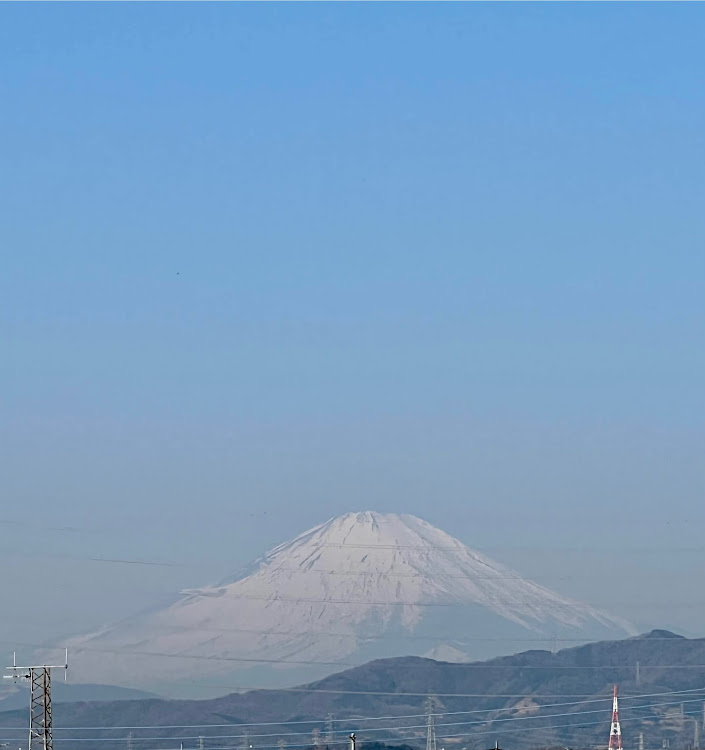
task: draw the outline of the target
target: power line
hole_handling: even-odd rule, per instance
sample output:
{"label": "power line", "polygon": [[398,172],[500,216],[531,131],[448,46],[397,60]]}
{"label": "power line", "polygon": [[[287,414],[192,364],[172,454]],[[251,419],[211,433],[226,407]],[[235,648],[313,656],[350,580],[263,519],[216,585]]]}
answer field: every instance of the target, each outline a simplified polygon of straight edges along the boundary
{"label": "power line", "polygon": [[[435,723],[436,728],[456,726],[471,726],[492,723],[502,723],[566,717],[602,713],[605,709],[586,710],[524,716],[486,719],[467,721]],[[301,736],[311,734],[309,730],[298,732],[255,734],[251,733],[228,735],[196,735],[178,736],[179,740],[197,740],[204,736],[209,739],[231,739],[281,737]],[[694,699],[665,702],[653,702],[637,706],[631,706],[627,710],[634,711],[666,706],[681,705],[702,702],[702,696]],[[364,732],[397,731],[404,731],[427,728],[428,724],[424,723],[419,725],[379,727],[365,729]],[[124,742],[124,737],[115,738],[95,737],[71,738],[57,738],[56,741],[95,742]],[[368,719],[351,718],[338,720],[338,724],[344,722],[348,724],[364,720],[400,719],[428,717],[429,713],[395,717],[368,717]],[[432,713],[432,717],[483,713],[494,713],[499,709],[479,709],[481,710],[444,713]],[[164,741],[173,739],[173,736],[160,736],[134,738],[133,742]],[[238,727],[277,725],[284,726],[288,722],[253,724],[237,724]],[[102,729],[115,731],[127,729],[147,729],[151,727],[106,727]],[[551,704],[537,708],[566,705],[577,705],[577,703]],[[201,728],[208,725],[191,725],[183,728]],[[593,703],[607,701],[606,699],[589,701]],[[82,729],[79,727],[67,727],[66,729]],[[83,727],[87,729],[95,729],[98,727]],[[344,729],[334,733],[345,733]],[[511,707],[498,710],[512,710]],[[321,719],[314,723],[322,723]]]}
{"label": "power line", "polygon": [[[470,605],[466,602],[459,601],[443,602],[393,601],[365,601],[357,599],[325,599],[306,597],[288,597],[277,595],[229,594],[228,600],[242,600],[265,601],[271,604],[276,602],[291,603],[307,603],[336,604],[362,606],[403,606],[429,608],[434,607],[466,607]],[[705,602],[694,602],[690,600],[686,602],[665,602],[659,605],[662,608],[697,608],[705,606]],[[642,601],[629,603],[620,601],[619,605],[633,608],[654,607],[657,604]],[[592,606],[609,606],[614,603],[605,602],[596,604]],[[217,589],[225,587],[214,586],[210,589]],[[193,589],[197,593],[202,589]]]}
{"label": "power line", "polygon": [[[585,727],[604,724],[603,720],[597,721],[574,723],[560,725],[535,727],[522,727],[518,729],[509,729],[501,728],[499,731],[506,733],[541,731],[570,728],[577,729]],[[409,738],[398,734],[384,738],[376,738],[376,741],[385,742],[395,742],[401,739],[417,739],[418,733]],[[236,745],[209,746],[207,750],[236,750]],[[639,717],[640,721],[664,718],[661,714],[655,714]],[[287,744],[287,748],[311,748],[311,742],[300,744]],[[472,736],[496,735],[498,730],[491,730],[482,732],[473,732]],[[258,745],[257,750],[278,750],[279,745]],[[443,739],[450,739],[467,737],[467,733],[451,735],[443,735]],[[183,750],[183,747],[174,747],[172,748],[144,748],[141,750]],[[330,744],[344,744],[345,738]],[[175,740],[181,739],[177,737],[166,739]]]}
{"label": "power line", "polygon": [[[404,578],[433,580],[433,575],[418,573],[399,574],[382,571],[343,571],[320,569],[305,569],[278,567],[273,569],[270,573],[289,572],[303,574],[319,574],[324,575],[352,577],[372,576],[378,578]],[[514,580],[524,582],[528,579],[516,573],[509,575],[504,574],[492,575],[476,575],[472,574],[462,575],[444,575],[443,579],[464,580]],[[557,576],[549,578],[553,580],[572,580],[572,576]],[[219,588],[219,585],[212,588]]]}
{"label": "power line", "polygon": [[[115,730],[158,729],[216,728],[233,727],[233,723],[227,724],[152,725],[116,726],[109,727],[95,726],[72,726],[62,727],[62,731],[73,729],[79,730],[102,729],[106,731]],[[352,717],[337,719],[332,717],[326,720],[335,723],[346,723],[364,721],[389,720],[426,717],[427,713],[382,716]],[[638,700],[646,698],[705,693],[705,686],[684,690],[637,694],[630,696],[622,696],[622,701],[633,700]],[[238,727],[284,726],[321,723],[320,718],[310,720],[281,721],[246,723],[237,723]],[[591,697],[587,700],[552,703],[537,706],[538,709],[544,708],[604,702],[609,699],[608,694],[601,698]],[[433,715],[440,716],[465,715],[500,710],[512,710],[511,706],[506,708],[478,709],[452,712],[444,711]],[[518,694],[510,696],[503,695],[495,696],[482,693],[482,697],[495,697],[530,698],[541,697],[528,694]],[[467,694],[443,694],[445,698],[457,695],[465,698]],[[688,703],[694,701],[678,701]]]}
{"label": "power line", "polygon": [[[100,653],[112,653],[117,654],[193,660],[204,660],[224,662],[305,665],[309,666],[316,665],[353,668],[363,666],[356,662],[276,659],[244,657],[216,656],[189,654],[181,654],[125,649],[115,649],[82,646],[74,648],[74,653],[85,651]],[[634,670],[634,664],[616,665],[612,664],[600,665],[533,665],[499,664],[488,662],[459,662],[455,666],[465,669],[482,669],[495,670],[499,669],[544,670]],[[705,664],[647,665],[642,664],[639,669],[705,669]],[[408,665],[398,664],[395,668],[417,668],[417,665]]]}
{"label": "power line", "polygon": [[[324,547],[341,549],[380,549],[387,550],[406,549],[413,549],[425,551],[437,551],[465,553],[477,563],[490,567],[495,561],[484,557],[485,553],[492,554],[509,548],[505,547],[476,547],[470,548],[460,542],[455,546],[390,544],[386,545],[335,543],[324,543],[319,546]],[[579,547],[574,546],[564,547],[548,547],[543,545],[536,547],[524,545],[514,545],[509,549],[516,550],[534,550],[542,552],[547,550],[558,551],[601,553],[601,548],[593,546]],[[659,550],[649,547],[638,548],[634,547],[620,548],[620,552],[639,555],[648,554],[662,554]],[[701,547],[679,547],[676,552],[703,552]]]}
{"label": "power line", "polygon": [[[128,726],[101,726],[89,725],[79,726],[75,725],[63,727],[54,731],[81,730],[91,729],[104,731],[146,729],[183,729],[222,728],[234,726],[232,722],[228,724],[140,724]],[[521,693],[504,693],[500,694],[484,693],[440,693],[444,697],[517,698],[549,698],[562,696]],[[396,714],[388,716],[358,716],[339,719],[330,718],[330,722],[341,723],[403,719],[423,717],[427,714]],[[622,701],[701,693],[705,693],[705,686],[686,690],[671,690],[659,693],[644,693],[622,697]],[[284,726],[307,724],[319,724],[321,719],[305,719],[293,721],[277,721],[246,723],[239,723],[235,726],[243,727]],[[594,693],[587,693],[576,697],[587,697],[589,700],[567,701],[556,703],[546,703],[536,706],[537,709],[561,706],[575,706],[590,703],[601,703],[609,698],[606,694],[603,698],[594,698]],[[439,716],[451,716],[500,711],[511,711],[514,707],[510,707],[476,709],[465,711],[445,711],[435,715]],[[425,693],[372,693],[376,695],[405,696],[425,696]],[[360,694],[355,691],[332,691],[336,692],[350,692],[355,695]],[[687,703],[693,701],[681,701]]]}
{"label": "power line", "polygon": [[[243,693],[250,692],[291,692],[314,693],[344,695],[368,695],[398,697],[421,697],[425,699],[429,692],[359,691],[340,689],[312,688],[306,687],[274,688],[275,689],[259,686],[240,686],[206,683],[198,683],[203,688],[230,690]],[[567,697],[592,697],[595,693],[569,694],[532,694],[504,693],[500,694],[476,693],[446,693],[434,692],[435,696],[441,698],[527,698],[525,697],[555,699]],[[702,689],[698,688],[692,691],[699,691]]]}
{"label": "power line", "polygon": [[[264,629],[203,627],[191,628],[163,625],[160,629],[175,632],[189,632],[194,629],[202,632],[225,633],[240,633],[256,635],[277,635],[295,637],[311,635],[344,638],[351,638],[364,641],[391,640],[426,641],[424,642],[451,641],[457,644],[468,644],[477,642],[520,643],[547,643],[586,644],[585,638],[566,638],[546,636],[538,637],[519,636],[514,637],[506,636],[465,636],[459,637],[452,635],[393,635],[387,634],[369,635],[362,637],[352,632],[306,630],[292,631]],[[15,640],[0,640],[0,643],[9,643],[28,648],[53,648],[44,643],[19,643]],[[649,643],[656,641],[673,641],[673,638],[663,637],[649,638]],[[81,645],[80,649],[89,650],[91,647]],[[687,639],[691,642],[698,639]]]}
{"label": "power line", "polygon": [[[445,552],[464,553],[476,563],[490,568],[495,561],[484,557],[485,554],[492,555],[506,551],[507,547],[478,547],[471,550],[462,545],[457,547],[450,546],[418,545],[383,545],[341,544],[325,543],[321,547],[352,549],[375,549],[386,550],[409,549],[430,552]],[[161,567],[187,567],[202,566],[202,562],[189,562],[170,560],[158,560],[81,556],[58,553],[45,553],[39,556],[48,559],[63,559],[81,562],[94,562],[107,564],[156,566]],[[593,547],[571,548],[542,546],[538,548],[525,546],[513,546],[511,550],[536,551],[544,552],[548,550],[563,552],[573,552],[599,554],[601,549]],[[634,555],[659,554],[658,550],[650,548],[625,548],[620,552]],[[698,553],[702,551],[699,547],[682,547],[671,552],[688,553]],[[574,577],[556,577],[552,576],[548,578],[540,577],[544,580],[569,580]],[[11,550],[12,556],[23,557],[28,556],[21,550]],[[58,531],[70,531],[82,533],[79,529],[62,528]],[[521,575],[516,578],[522,579]]]}
{"label": "power line", "polygon": [[[353,638],[364,641],[379,640],[440,641],[462,644],[479,642],[518,643],[551,643],[586,644],[586,638],[553,637],[548,635],[539,637],[517,636],[457,636],[449,634],[445,635],[396,635],[384,634],[361,636],[352,632],[322,631],[312,629],[295,631],[243,628],[232,627],[232,628],[205,626],[189,627],[164,625],[159,628],[165,631],[181,633],[194,631],[214,633],[241,633],[257,635],[275,635],[288,636],[293,638],[312,635],[345,638]],[[22,647],[37,648],[47,648],[46,644],[19,643]],[[656,641],[668,641],[673,642],[673,638],[665,637],[649,638],[649,643]],[[705,639],[687,639],[687,643],[702,642],[705,646]],[[82,646],[79,648],[88,650],[92,647]],[[17,641],[0,641],[8,643],[17,643]]]}
{"label": "power line", "polygon": [[[503,719],[493,719],[477,721],[458,722],[435,724],[439,728],[446,727],[473,726],[521,721],[559,718],[571,716],[578,717],[590,714],[601,713],[602,709],[585,711],[567,712],[537,716],[510,717]],[[535,731],[543,729],[570,728],[577,728],[584,726],[603,724],[603,719],[595,722],[585,722],[565,724],[557,726],[523,727],[519,729],[508,729],[501,727],[485,733],[490,734],[500,732]],[[279,737],[308,735],[309,732],[290,733],[223,735],[212,735],[206,738],[215,740],[230,739]],[[366,733],[387,731],[394,732],[397,736],[390,738],[398,741],[399,735],[412,730],[421,730],[427,728],[427,723],[410,726],[373,728],[362,730]],[[92,742],[96,743],[115,742],[125,742],[124,737],[118,738],[57,738],[55,742]],[[191,737],[174,737],[170,736],[137,738],[135,742],[163,742],[175,740],[182,741],[192,739],[200,739],[203,735]],[[677,705],[677,702],[647,704],[631,709],[652,709],[662,706]],[[664,718],[662,713],[634,718],[640,721],[658,718]],[[443,738],[462,737],[467,735],[463,734],[449,735],[443,734]],[[309,747],[310,743],[303,745],[287,745],[291,747]],[[348,730],[340,730],[337,734],[346,734]],[[208,746],[208,750],[219,750],[213,746]],[[700,702],[699,698],[685,703]],[[356,719],[349,719],[348,724],[354,723]],[[265,746],[258,746],[258,750],[264,750]]]}
{"label": "power line", "polygon": [[[339,637],[353,637],[360,640],[409,640],[432,641],[451,641],[455,643],[490,642],[515,642],[538,643],[552,642],[563,643],[586,644],[586,638],[551,637],[547,635],[539,637],[517,636],[465,636],[459,637],[452,635],[401,635],[397,636],[386,634],[360,636],[352,632],[321,631],[317,630],[279,631],[267,629],[232,628],[205,626],[207,627],[195,626],[190,628],[182,626],[174,626],[163,625],[161,629],[176,632],[189,632],[193,630],[218,633],[243,633],[259,635],[280,635],[294,637],[309,635]],[[666,641],[673,642],[673,637],[649,637],[648,644],[657,641]],[[705,646],[705,638],[698,639],[685,639],[687,643],[702,642]],[[19,644],[30,647],[46,647],[42,644]]]}
{"label": "power line", "polygon": [[[277,635],[295,638],[310,635],[352,639],[365,641],[394,640],[433,642],[452,642],[456,644],[469,644],[479,642],[551,644],[549,643],[586,644],[585,638],[552,637],[547,635],[539,637],[517,636],[465,636],[459,637],[452,635],[401,635],[380,634],[361,637],[352,632],[305,630],[294,631],[242,628],[190,627],[162,625],[161,629],[178,633],[196,630],[201,632],[226,633],[239,633],[257,635]],[[45,643],[34,643],[0,640],[0,643],[8,643],[27,648],[53,649],[64,648],[64,646],[49,646]],[[673,642],[673,637],[649,637],[648,643],[659,641]],[[81,646],[76,651],[104,651],[97,647]],[[701,642],[705,645],[705,638],[686,639],[688,643]],[[167,654],[171,658],[181,657],[186,658],[184,654]]]}
{"label": "power line", "polygon": [[[61,729],[66,730],[83,730],[92,729],[108,731],[116,730],[153,729],[219,728],[236,726],[241,727],[283,726],[288,725],[313,724],[321,723],[320,719],[306,720],[280,721],[228,724],[201,724],[179,725],[151,725],[106,727],[100,726],[68,726]],[[427,713],[420,714],[409,714],[363,717],[352,717],[337,719],[332,718],[325,720],[337,723],[345,723],[367,721],[392,720],[427,717]],[[433,716],[442,716],[463,715],[510,709],[476,709],[472,710],[434,713]],[[568,705],[582,705],[586,703],[604,702],[608,698],[541,705],[539,708]],[[705,688],[701,688],[701,692],[705,693]]]}
{"label": "power line", "polygon": [[[581,728],[589,726],[604,725],[604,720],[549,726],[533,727],[523,727],[516,729],[508,729],[492,730],[480,732],[473,732],[471,736],[497,735],[499,730],[504,733],[509,733],[541,731],[570,728]],[[375,738],[376,741],[385,742],[397,742],[401,739],[415,739],[419,737],[418,732],[410,737],[399,736],[399,735],[380,738]],[[462,734],[446,734],[442,735],[442,739],[453,739],[466,737],[467,733]],[[656,714],[639,717],[639,720],[644,721],[655,719],[664,718],[659,714]],[[232,746],[226,745],[224,746],[211,746],[207,750],[233,750]],[[304,744],[287,744],[287,748],[295,748],[310,747],[310,743]],[[275,750],[276,746],[258,746],[256,750]],[[179,750],[179,748],[160,748],[155,750]],[[335,744],[341,744],[346,740],[342,739]]]}
{"label": "power line", "polygon": [[[67,560],[81,562],[94,562],[110,564],[129,565],[136,565],[152,567],[175,567],[180,568],[193,566],[195,563],[188,563],[172,561],[161,561],[140,559],[120,558],[110,558],[74,555],[59,553],[44,553],[31,556],[46,559]],[[30,557],[26,553],[21,550],[14,551],[9,549],[9,551],[13,557]]]}
{"label": "power line", "polygon": [[[95,562],[121,564],[150,566],[167,567],[184,567],[184,563],[152,561],[135,559],[109,558],[95,557],[86,557],[87,561]],[[82,559],[80,558],[68,558],[71,559]]]}

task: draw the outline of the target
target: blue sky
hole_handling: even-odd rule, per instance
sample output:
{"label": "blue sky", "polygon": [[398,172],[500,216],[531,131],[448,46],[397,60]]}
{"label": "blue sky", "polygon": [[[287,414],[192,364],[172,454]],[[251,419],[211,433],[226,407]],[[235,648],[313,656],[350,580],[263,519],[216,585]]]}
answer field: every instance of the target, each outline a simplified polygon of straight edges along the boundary
{"label": "blue sky", "polygon": [[[705,9],[699,4],[313,4],[8,4],[0,9],[2,336],[3,549],[0,594],[19,606],[0,626],[0,639],[41,638],[56,635],[26,613],[28,584],[39,574],[52,589],[43,606],[63,632],[98,624],[177,588],[219,578],[269,546],[337,513],[361,509],[415,513],[561,591],[606,605],[624,599],[622,614],[645,624],[698,630],[705,606],[692,591],[702,577],[705,284],[705,92],[703,88]],[[142,567],[92,562],[94,556],[175,562],[173,567]],[[611,565],[620,569],[625,595],[614,591]],[[30,531],[45,557],[30,560]]]}

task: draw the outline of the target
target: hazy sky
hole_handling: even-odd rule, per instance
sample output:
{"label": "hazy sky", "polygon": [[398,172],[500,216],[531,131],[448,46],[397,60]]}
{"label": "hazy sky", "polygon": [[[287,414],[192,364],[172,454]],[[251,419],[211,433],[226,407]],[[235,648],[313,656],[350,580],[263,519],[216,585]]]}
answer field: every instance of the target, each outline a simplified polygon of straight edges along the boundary
{"label": "hazy sky", "polygon": [[[705,7],[701,4],[313,4],[4,4],[0,10],[0,210],[2,338],[0,649],[83,630],[155,602],[172,590],[220,579],[263,550],[335,514],[360,509],[414,513],[559,591],[605,606],[645,627],[669,626],[704,635],[705,251]],[[95,562],[96,557],[174,563],[162,567]]]}

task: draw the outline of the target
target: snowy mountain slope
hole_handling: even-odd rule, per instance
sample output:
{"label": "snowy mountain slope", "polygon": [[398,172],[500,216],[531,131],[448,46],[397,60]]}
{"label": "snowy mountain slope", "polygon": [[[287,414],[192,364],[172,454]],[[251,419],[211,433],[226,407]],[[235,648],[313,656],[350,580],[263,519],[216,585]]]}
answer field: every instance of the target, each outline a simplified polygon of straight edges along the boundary
{"label": "snowy mountain slope", "polygon": [[255,669],[260,678],[263,666],[296,669],[296,677],[318,676],[372,657],[417,653],[452,653],[457,661],[467,650],[468,641],[491,642],[493,635],[520,641],[528,632],[548,637],[569,632],[588,639],[632,632],[629,624],[583,604],[572,601],[524,579],[516,573],[466,547],[457,539],[413,516],[363,512],[336,517],[269,551],[245,578],[183,593],[173,605],[72,640],[68,645],[72,653],[72,669],[77,679],[89,676],[95,681],[155,686],[186,679],[197,673],[201,679],[216,675],[232,675]]}

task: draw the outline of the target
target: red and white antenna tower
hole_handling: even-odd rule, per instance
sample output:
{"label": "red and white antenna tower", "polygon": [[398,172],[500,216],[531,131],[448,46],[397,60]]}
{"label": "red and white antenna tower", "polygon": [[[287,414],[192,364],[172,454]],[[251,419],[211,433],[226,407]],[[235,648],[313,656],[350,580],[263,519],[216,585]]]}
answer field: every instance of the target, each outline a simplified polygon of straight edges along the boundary
{"label": "red and white antenna tower", "polygon": [[611,727],[608,748],[611,750],[622,750],[622,740],[618,708],[618,692],[617,687],[615,684],[613,695],[613,706]]}

